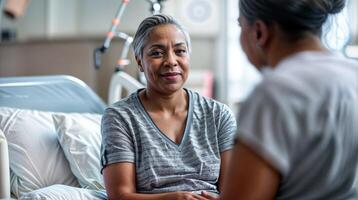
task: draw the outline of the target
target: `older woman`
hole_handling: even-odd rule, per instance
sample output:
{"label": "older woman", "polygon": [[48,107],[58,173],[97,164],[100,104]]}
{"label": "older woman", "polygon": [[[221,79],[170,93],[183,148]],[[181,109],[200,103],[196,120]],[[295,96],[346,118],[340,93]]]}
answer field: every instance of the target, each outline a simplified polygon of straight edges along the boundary
{"label": "older woman", "polygon": [[102,158],[104,179],[109,199],[137,200],[162,199],[217,199],[217,195],[221,190],[228,161],[233,143],[233,138],[236,128],[236,123],[232,113],[227,106],[215,101],[201,96],[197,93],[184,88],[183,85],[187,79],[189,71],[190,51],[190,40],[188,35],[180,25],[171,17],[164,15],[157,15],[147,18],[141,23],[134,38],[133,45],[136,60],[140,69],[144,73],[147,80],[147,87],[138,91],[127,98],[118,102],[106,110],[102,123]]}
{"label": "older woman", "polygon": [[240,199],[250,200],[279,199],[300,199],[304,200],[317,199],[358,199],[358,192],[356,187],[358,163],[358,63],[328,51],[322,44],[320,38],[322,27],[329,15],[339,13],[345,5],[345,0],[239,0],[240,11],[239,22],[242,29],[240,39],[242,47],[251,62],[258,68],[268,67],[272,70],[255,89],[246,102],[242,105],[239,117],[240,124],[230,172],[230,177],[223,193],[223,200]]}

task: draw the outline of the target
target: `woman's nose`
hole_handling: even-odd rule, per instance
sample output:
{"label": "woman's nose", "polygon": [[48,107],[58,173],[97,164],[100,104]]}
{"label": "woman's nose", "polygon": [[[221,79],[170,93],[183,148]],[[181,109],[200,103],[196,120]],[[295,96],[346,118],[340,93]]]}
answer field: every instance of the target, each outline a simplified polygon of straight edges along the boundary
{"label": "woman's nose", "polygon": [[171,66],[175,66],[179,63],[177,63],[177,58],[175,53],[173,52],[169,52],[167,55],[166,59],[166,63]]}

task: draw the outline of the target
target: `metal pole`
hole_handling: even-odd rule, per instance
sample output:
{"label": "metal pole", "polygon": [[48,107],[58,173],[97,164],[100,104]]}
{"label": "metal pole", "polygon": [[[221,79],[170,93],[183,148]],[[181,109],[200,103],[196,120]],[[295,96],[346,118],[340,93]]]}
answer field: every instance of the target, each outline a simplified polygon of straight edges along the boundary
{"label": "metal pole", "polygon": [[110,43],[112,39],[115,35],[116,30],[120,22],[122,16],[126,7],[129,2],[129,0],[122,0],[121,4],[115,16],[112,21],[112,25],[109,32],[108,31],[107,36],[104,42],[103,46],[105,49],[103,50],[106,50],[110,45]]}
{"label": "metal pole", "polygon": [[[123,35],[116,32],[117,28],[120,23],[120,21],[126,7],[130,0],[122,0],[120,5],[117,11],[115,16],[112,20],[112,23],[109,32],[108,32],[103,44],[102,47],[96,48],[94,51],[94,60],[95,68],[98,69],[100,68],[101,62],[101,55],[107,51],[107,50],[110,46],[112,39],[117,36],[118,37],[124,36]],[[122,39],[128,39],[128,37],[126,37]]]}

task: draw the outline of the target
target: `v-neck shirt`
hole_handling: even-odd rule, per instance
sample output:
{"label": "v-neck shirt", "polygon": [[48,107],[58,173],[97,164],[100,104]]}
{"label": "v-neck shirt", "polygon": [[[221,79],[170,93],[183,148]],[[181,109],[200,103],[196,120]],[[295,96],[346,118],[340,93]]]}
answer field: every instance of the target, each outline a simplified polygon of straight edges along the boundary
{"label": "v-neck shirt", "polygon": [[[171,140],[166,134],[161,131],[159,127],[155,124],[152,118],[146,110],[144,106],[139,97],[139,91],[141,90],[138,90],[138,98],[136,98],[137,103],[139,106],[139,108],[144,116],[147,118],[149,124],[150,122],[154,128],[155,127],[157,129],[156,133],[172,144],[174,148],[178,148],[178,150],[181,150],[183,142],[186,138],[185,136],[187,135],[189,130],[190,130],[192,119],[192,101],[189,100],[187,116],[185,121],[186,121],[185,129],[179,144],[175,143],[175,141]],[[189,97],[187,98],[190,99],[190,95],[188,91],[185,89],[184,89]]]}
{"label": "v-neck shirt", "polygon": [[220,153],[232,148],[236,129],[236,121],[234,116],[230,109],[225,105],[214,100],[202,96],[197,93],[186,89],[189,102],[185,129],[180,144],[177,144],[160,131],[151,118],[141,103],[139,97],[139,89],[137,92],[107,108],[102,120],[102,166],[120,162],[130,162],[135,164],[136,172],[136,188],[138,193],[157,193],[179,191],[206,191],[218,193],[217,183],[220,175]]}

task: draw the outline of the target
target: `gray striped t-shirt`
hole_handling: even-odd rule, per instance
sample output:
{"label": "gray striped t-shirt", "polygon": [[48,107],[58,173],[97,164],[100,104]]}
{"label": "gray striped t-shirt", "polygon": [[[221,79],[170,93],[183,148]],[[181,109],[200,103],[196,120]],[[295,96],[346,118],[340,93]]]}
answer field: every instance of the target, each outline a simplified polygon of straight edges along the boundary
{"label": "gray striped t-shirt", "polygon": [[125,162],[130,162],[135,163],[136,169],[136,174],[137,192],[142,193],[159,193],[177,191],[199,191],[203,190],[218,193],[217,185],[220,169],[220,153],[232,148],[236,129],[236,121],[233,114],[228,107],[221,103],[201,96],[197,93],[186,89],[189,97],[189,104],[188,113],[185,130],[182,140],[179,145],[175,143],[162,133],[153,122],[141,103],[138,96],[139,90],[125,99],[118,102],[111,107],[107,108],[102,120],[102,163],[103,167],[112,163]]}

